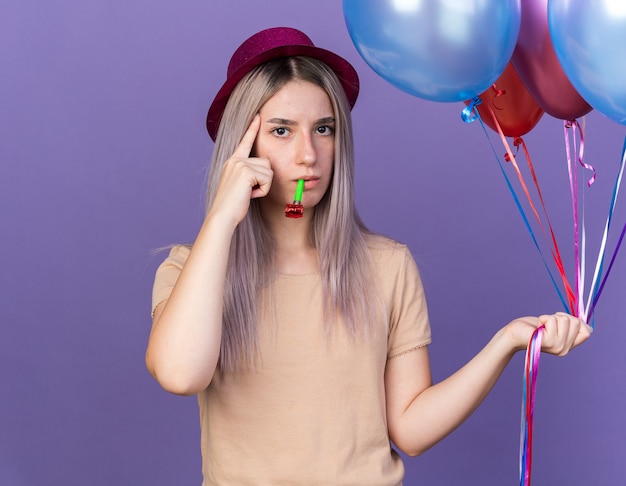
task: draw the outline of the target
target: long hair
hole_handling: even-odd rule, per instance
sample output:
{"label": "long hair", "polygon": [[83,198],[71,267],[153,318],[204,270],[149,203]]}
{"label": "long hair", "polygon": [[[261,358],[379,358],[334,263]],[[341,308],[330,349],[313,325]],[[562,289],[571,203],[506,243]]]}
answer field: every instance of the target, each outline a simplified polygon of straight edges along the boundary
{"label": "long hair", "polygon": [[[295,56],[270,61],[258,67],[241,80],[230,96],[218,132],[211,162],[207,191],[207,212],[211,206],[216,193],[224,162],[232,155],[255,115],[267,100],[291,80],[308,81],[322,88],[329,96],[335,115],[335,145],[333,176],[328,190],[316,207],[312,222],[311,240],[318,252],[324,299],[324,318],[326,334],[331,332],[339,316],[352,338],[367,337],[371,323],[375,302],[371,288],[371,259],[366,240],[368,232],[357,213],[354,202],[354,155],[350,108],[342,87],[334,72],[324,63],[313,58]],[[267,302],[262,302],[261,294],[271,283],[275,276],[274,259],[274,246],[271,235],[262,219],[257,199],[252,199],[247,215],[237,227],[231,243],[224,294],[222,341],[219,366],[224,372],[255,368],[258,356],[257,321]]]}

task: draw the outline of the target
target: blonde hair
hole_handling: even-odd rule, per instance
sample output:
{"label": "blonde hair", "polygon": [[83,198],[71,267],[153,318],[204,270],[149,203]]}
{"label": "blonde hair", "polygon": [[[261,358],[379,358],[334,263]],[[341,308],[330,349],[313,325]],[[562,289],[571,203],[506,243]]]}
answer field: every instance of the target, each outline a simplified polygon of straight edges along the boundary
{"label": "blonde hair", "polygon": [[[252,120],[266,101],[291,80],[304,80],[321,87],[329,96],[335,114],[335,148],[333,177],[328,190],[315,209],[312,225],[311,240],[318,252],[325,304],[324,311],[325,330],[328,334],[333,328],[336,317],[341,316],[350,337],[367,336],[374,304],[371,286],[371,259],[366,240],[368,232],[358,214],[354,202],[354,157],[350,107],[342,87],[334,72],[324,63],[313,58],[295,56],[270,61],[258,67],[241,80],[231,94],[220,124],[212,157],[207,190],[207,212],[215,196],[223,164],[233,153]],[[236,229],[231,243],[224,298],[220,368],[226,371],[255,368],[258,356],[257,323],[266,302],[261,302],[261,292],[270,285],[275,276],[274,261],[274,247],[271,235],[261,217],[258,200],[253,199],[247,215]]]}

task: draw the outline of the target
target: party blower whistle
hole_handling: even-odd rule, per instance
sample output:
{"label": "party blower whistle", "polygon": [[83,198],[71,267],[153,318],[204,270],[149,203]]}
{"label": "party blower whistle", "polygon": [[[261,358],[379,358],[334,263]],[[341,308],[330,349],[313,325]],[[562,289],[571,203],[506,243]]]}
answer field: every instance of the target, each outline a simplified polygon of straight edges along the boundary
{"label": "party blower whistle", "polygon": [[285,212],[285,216],[289,218],[302,218],[303,214],[303,205],[301,204],[302,200],[303,193],[305,181],[301,179],[297,182],[296,193],[295,191],[294,200],[292,204],[286,204]]}

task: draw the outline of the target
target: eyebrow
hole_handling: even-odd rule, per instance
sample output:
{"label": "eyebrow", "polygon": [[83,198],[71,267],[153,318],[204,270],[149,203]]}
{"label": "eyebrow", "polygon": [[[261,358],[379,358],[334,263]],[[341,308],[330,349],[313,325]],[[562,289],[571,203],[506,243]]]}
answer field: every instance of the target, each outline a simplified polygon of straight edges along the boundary
{"label": "eyebrow", "polygon": [[[291,120],[282,118],[272,118],[266,121],[268,123],[280,125],[290,126],[299,125],[296,121]],[[330,124],[335,123],[335,117],[325,117],[317,120],[314,124]]]}

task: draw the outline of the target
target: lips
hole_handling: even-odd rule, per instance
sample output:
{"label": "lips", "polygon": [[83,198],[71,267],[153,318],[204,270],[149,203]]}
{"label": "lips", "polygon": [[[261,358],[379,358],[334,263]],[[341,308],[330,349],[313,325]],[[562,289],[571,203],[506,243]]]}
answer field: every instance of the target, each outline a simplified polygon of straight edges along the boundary
{"label": "lips", "polygon": [[304,191],[309,190],[313,188],[320,182],[320,177],[308,176],[306,177],[302,177],[302,178],[305,182],[304,189],[306,190]]}

